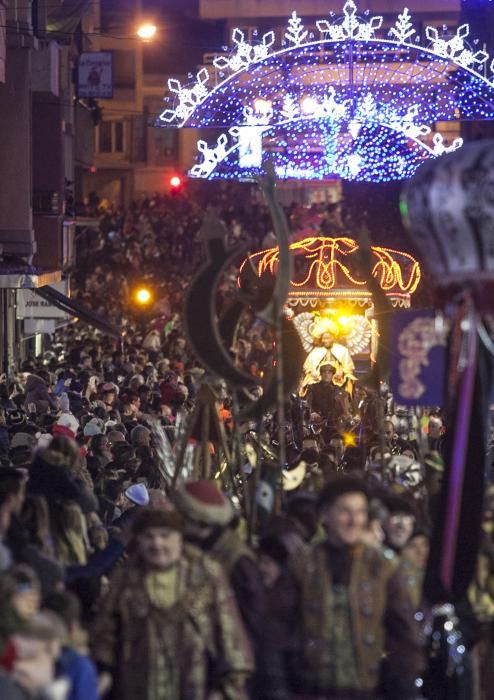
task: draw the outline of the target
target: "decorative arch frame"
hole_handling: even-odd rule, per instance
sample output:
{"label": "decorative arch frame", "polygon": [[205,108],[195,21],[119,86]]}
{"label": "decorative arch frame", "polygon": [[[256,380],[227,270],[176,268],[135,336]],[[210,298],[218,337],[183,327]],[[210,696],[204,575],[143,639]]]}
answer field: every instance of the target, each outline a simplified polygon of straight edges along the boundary
{"label": "decorative arch frame", "polygon": [[[208,68],[202,68],[191,85],[182,85],[176,78],[167,81],[174,102],[162,112],[156,122],[158,126],[226,129],[211,147],[202,139],[197,143],[201,159],[190,171],[191,176],[204,178],[223,177],[250,178],[257,174],[255,170],[236,167],[231,158],[242,146],[246,137],[257,138],[257,150],[265,153],[264,140],[274,133],[291,135],[305,125],[308,133],[319,122],[324,122],[344,135],[358,133],[361,128],[387,130],[390,144],[397,138],[406,139],[412,152],[421,153],[405,171],[405,178],[412,174],[424,159],[434,158],[462,146],[461,138],[448,144],[440,133],[433,133],[434,122],[494,118],[494,62],[484,50],[477,50],[468,42],[469,26],[462,24],[453,36],[442,36],[436,27],[425,27],[426,46],[422,45],[407,7],[402,11],[389,31],[389,39],[376,36],[383,23],[382,16],[358,16],[355,0],[346,0],[342,14],[315,22],[323,38],[315,41],[295,11],[291,14],[281,47],[276,47],[275,32],[266,32],[257,43],[249,43],[239,28],[232,33],[234,48],[230,55],[217,55],[212,63],[217,72],[215,83]],[[376,180],[375,174],[363,169],[339,167],[334,173],[293,168],[293,175],[299,179],[320,179],[337,176],[347,179]],[[383,179],[402,179],[403,174],[398,168]],[[387,149],[382,148],[376,160],[386,161]],[[428,90],[431,85],[441,86],[434,98]],[[283,77],[293,74],[297,77],[293,83]],[[487,65],[492,74],[487,77]]]}

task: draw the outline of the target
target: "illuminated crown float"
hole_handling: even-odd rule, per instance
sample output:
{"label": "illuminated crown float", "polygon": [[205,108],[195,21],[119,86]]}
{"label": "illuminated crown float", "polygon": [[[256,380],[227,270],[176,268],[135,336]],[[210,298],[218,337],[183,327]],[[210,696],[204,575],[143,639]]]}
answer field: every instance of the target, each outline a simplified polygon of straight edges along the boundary
{"label": "illuminated crown float", "polygon": [[[289,245],[294,258],[294,276],[290,283],[288,303],[316,306],[319,302],[340,299],[352,304],[367,305],[371,303],[371,295],[367,287],[367,280],[362,278],[358,271],[358,260],[356,256],[359,247],[355,240],[348,237],[309,237]],[[408,307],[412,295],[416,290],[421,278],[420,264],[408,253],[378,246],[371,246],[371,252],[374,263],[371,273],[394,305]],[[239,270],[238,285],[242,287],[242,281],[254,273],[259,279],[266,275],[275,275],[278,262],[278,248],[275,247],[252,253],[242,263]]]}

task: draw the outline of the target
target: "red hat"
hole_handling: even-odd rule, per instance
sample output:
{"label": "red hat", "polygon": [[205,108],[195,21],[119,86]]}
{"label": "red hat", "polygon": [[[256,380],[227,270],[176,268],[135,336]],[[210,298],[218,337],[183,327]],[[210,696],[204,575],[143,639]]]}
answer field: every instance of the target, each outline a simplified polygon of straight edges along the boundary
{"label": "red hat", "polygon": [[210,525],[227,525],[232,519],[234,515],[233,507],[231,503],[218,487],[215,482],[206,480],[187,481],[179,487],[175,493],[174,500],[177,509],[187,518],[194,521]]}

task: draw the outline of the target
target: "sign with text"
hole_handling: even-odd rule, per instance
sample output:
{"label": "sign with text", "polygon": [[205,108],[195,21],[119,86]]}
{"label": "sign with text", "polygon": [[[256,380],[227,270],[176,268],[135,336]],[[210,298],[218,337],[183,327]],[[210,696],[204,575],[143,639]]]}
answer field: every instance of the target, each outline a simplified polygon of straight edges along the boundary
{"label": "sign with text", "polygon": [[[17,305],[16,314],[18,319],[58,319],[67,317],[66,313],[39,296],[32,289],[19,289],[17,292]],[[64,280],[51,286],[63,295],[68,295],[68,281]]]}
{"label": "sign with text", "polygon": [[78,76],[77,93],[79,98],[111,99],[113,96],[113,76],[112,53],[108,51],[102,51],[100,52],[92,52],[82,53],[79,58],[78,65]]}

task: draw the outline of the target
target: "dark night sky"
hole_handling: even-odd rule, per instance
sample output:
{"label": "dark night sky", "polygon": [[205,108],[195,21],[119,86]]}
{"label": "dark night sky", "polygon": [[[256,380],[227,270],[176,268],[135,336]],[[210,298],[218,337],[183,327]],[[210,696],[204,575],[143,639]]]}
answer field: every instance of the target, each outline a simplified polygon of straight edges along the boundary
{"label": "dark night sky", "polygon": [[218,51],[223,43],[222,22],[200,23],[197,18],[199,0],[143,0],[144,12],[153,19],[159,28],[161,40],[157,40],[145,48],[145,71],[151,73],[165,73],[182,74],[190,71],[194,72],[197,64],[201,62],[204,53]]}

